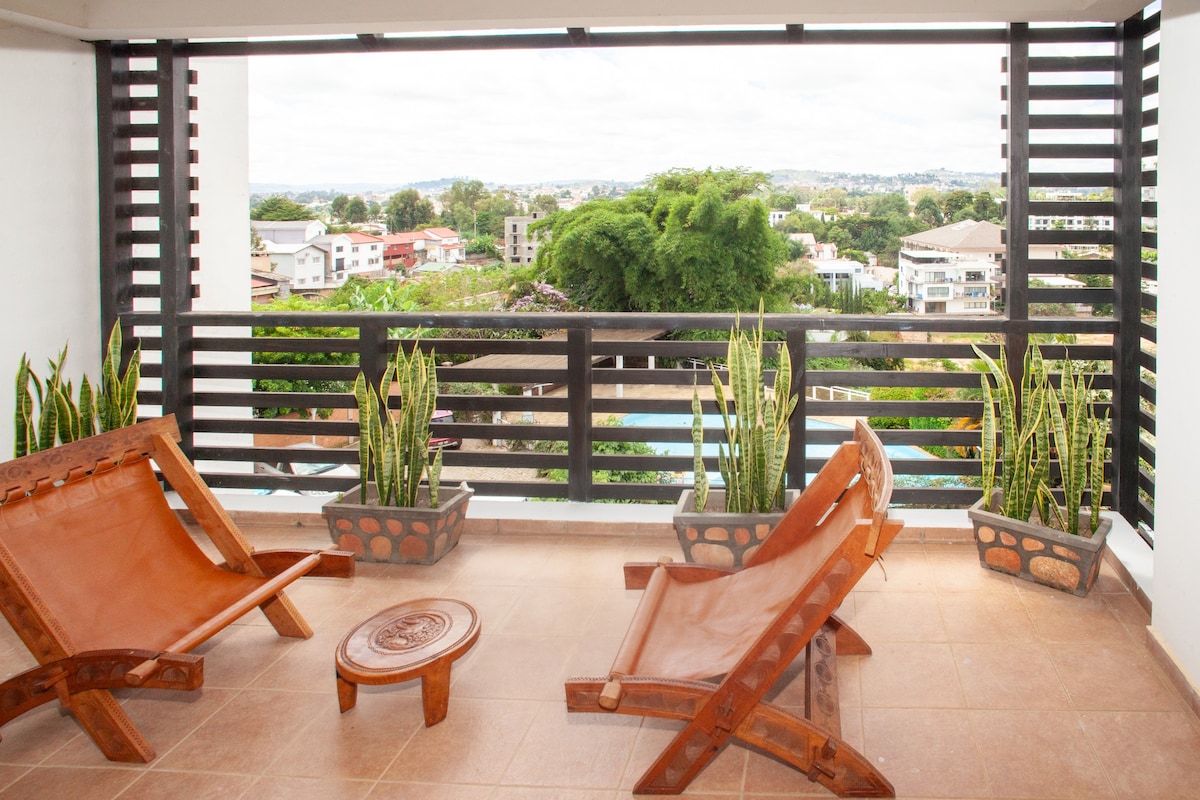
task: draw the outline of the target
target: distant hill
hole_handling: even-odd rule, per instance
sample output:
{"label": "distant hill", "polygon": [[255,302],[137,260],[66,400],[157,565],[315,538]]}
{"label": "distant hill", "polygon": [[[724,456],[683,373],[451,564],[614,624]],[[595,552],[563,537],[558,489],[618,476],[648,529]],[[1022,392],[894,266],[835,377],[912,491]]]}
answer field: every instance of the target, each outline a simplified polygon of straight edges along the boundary
{"label": "distant hill", "polygon": [[[999,173],[963,173],[937,169],[892,175],[884,175],[793,169],[779,169],[769,173],[773,183],[782,186],[803,186],[822,188],[837,186],[848,189],[861,189],[874,192],[902,190],[905,185],[930,185],[942,190],[961,189],[975,190],[1000,181]],[[311,184],[251,183],[249,189],[252,195],[284,194],[293,197],[302,195],[331,196],[338,194],[391,194],[411,187],[428,196],[435,196],[447,190],[455,181],[470,180],[466,175],[406,183],[358,182]],[[503,187],[519,192],[552,189],[587,189],[594,185],[614,186],[627,191],[638,186],[641,182],[617,181],[589,178],[574,178],[518,184],[484,183],[491,190]]]}

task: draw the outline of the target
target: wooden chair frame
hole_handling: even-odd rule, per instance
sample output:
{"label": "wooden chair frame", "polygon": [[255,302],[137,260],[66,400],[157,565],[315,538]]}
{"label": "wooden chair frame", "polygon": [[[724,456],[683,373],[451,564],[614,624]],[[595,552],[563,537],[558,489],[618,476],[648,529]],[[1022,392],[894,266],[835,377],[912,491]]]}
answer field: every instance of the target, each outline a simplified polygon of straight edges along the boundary
{"label": "wooden chair frame", "polygon": [[[735,573],[734,569],[668,562],[626,565],[626,587],[647,590],[608,678],[573,678],[566,683],[567,711],[609,712],[683,720],[687,724],[641,778],[634,791],[640,794],[679,794],[729,740],[735,737],[788,763],[841,796],[894,797],[894,790],[885,777],[864,757],[841,738],[836,676],[836,653],[870,654],[868,645],[833,613],[904,525],[886,515],[893,484],[890,466],[878,438],[860,421],[851,441],[843,444],[742,569],[750,572],[803,546],[831,538],[837,541],[812,555],[818,565],[809,580],[790,589],[791,597],[728,671],[699,680],[670,675],[639,675],[636,664],[647,642],[662,595],[683,584],[706,583],[717,598]],[[805,713],[802,717],[764,701],[764,695],[802,653],[805,657]],[[828,526],[836,526],[832,538],[821,532]]]}
{"label": "wooden chair frame", "polygon": [[[149,762],[156,755],[109,690],[128,687],[194,690],[203,684],[203,658],[189,652],[255,607],[260,608],[281,637],[310,638],[312,630],[282,590],[301,576],[352,577],[355,568],[352,554],[333,550],[255,552],[176,444],[181,439],[172,415],[29,455],[0,465],[0,609],[39,665],[0,684],[0,726],[55,698],[71,713],[110,761]],[[123,562],[119,553],[108,562],[122,567],[108,593],[142,598],[139,640],[95,648],[80,647],[78,641],[105,641],[106,596],[77,597],[71,577],[105,568],[83,554],[118,550],[128,543],[110,537],[119,520],[94,525],[71,509],[69,497],[86,495],[103,504],[103,487],[119,477],[131,498],[142,498],[150,529],[128,537],[156,557],[150,565]],[[204,576],[199,586],[188,587],[190,608],[186,619],[156,605],[155,589],[138,586],[141,581],[166,581],[186,561],[190,578]],[[151,458],[225,561],[217,565],[198,547],[170,508],[149,462]],[[129,616],[128,606],[108,616],[114,630]],[[41,547],[52,549],[53,556],[41,557]],[[208,585],[221,588],[206,596]]]}

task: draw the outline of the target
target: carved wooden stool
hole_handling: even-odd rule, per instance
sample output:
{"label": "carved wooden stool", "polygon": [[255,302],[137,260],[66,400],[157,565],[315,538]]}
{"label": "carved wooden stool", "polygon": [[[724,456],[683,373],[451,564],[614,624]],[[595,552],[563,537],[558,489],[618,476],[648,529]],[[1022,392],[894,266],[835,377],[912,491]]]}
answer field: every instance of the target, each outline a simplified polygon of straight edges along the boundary
{"label": "carved wooden stool", "polygon": [[467,603],[451,599],[427,598],[407,602],[384,609],[349,632],[340,643],[335,653],[339,707],[343,713],[355,706],[358,684],[383,685],[421,678],[425,726],[431,726],[445,719],[448,706],[451,664],[469,650],[478,639],[481,627],[477,611]]}

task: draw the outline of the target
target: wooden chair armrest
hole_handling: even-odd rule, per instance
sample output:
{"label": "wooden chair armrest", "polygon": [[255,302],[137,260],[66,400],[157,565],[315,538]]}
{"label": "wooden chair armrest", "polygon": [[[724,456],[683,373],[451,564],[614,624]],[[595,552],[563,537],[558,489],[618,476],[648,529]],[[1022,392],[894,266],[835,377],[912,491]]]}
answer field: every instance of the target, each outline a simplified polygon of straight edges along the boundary
{"label": "wooden chair armrest", "polygon": [[700,582],[709,580],[738,571],[731,567],[723,567],[692,563],[680,563],[667,561],[657,562],[629,562],[624,565],[625,584],[627,589],[645,589],[655,568],[664,567],[673,578],[682,582]]}
{"label": "wooden chair armrest", "polygon": [[285,571],[301,560],[315,553],[320,556],[320,561],[305,577],[326,577],[349,578],[355,575],[355,560],[352,553],[333,549],[316,551],[304,550],[278,549],[254,552],[253,559],[267,577],[275,576]]}

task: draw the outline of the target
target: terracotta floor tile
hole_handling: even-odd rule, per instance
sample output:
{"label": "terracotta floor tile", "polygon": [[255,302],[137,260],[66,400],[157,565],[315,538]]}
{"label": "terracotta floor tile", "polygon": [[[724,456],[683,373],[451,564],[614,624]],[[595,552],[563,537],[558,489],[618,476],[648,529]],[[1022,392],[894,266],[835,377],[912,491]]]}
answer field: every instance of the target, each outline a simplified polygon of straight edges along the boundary
{"label": "terracotta floor tile", "polygon": [[[383,691],[384,687],[372,687],[377,690],[370,693],[360,692],[357,706],[341,714],[334,694],[327,696],[320,707],[313,710],[300,735],[291,737],[289,743],[279,749],[273,761],[262,770],[265,774],[300,777],[325,777],[356,780],[378,780],[409,740],[423,729],[424,722],[420,697],[415,692],[403,694]],[[452,712],[457,712],[457,703],[452,703]]]}
{"label": "terracotta floor tile", "polygon": [[1101,761],[1084,732],[1079,715],[1071,711],[1037,711],[988,710],[969,712],[974,736],[983,757],[992,793],[996,798],[1038,798],[1042,800],[1099,800],[1115,797],[1112,788],[1103,770]]}
{"label": "terracotta floor tile", "polygon": [[1042,644],[1009,642],[992,644],[972,643],[956,643],[952,646],[967,706],[973,708],[1004,709],[1066,709],[1070,707],[1069,698],[1054,664]]}
{"label": "terracotta floor tile", "polygon": [[492,785],[497,784],[507,768],[539,708],[536,701],[489,700],[458,697],[452,699],[452,709],[445,720],[432,727],[418,729],[403,745],[383,776],[383,780],[394,781],[421,780],[452,783],[474,783]]}
{"label": "terracotta floor tile", "polygon": [[1035,638],[1036,632],[1026,605],[1016,592],[943,592],[938,595],[939,607],[949,640],[955,642],[999,643],[1004,642],[1029,642]]}
{"label": "terracotta floor tile", "polygon": [[27,772],[4,789],[3,796],[5,800],[45,800],[49,798],[70,798],[74,800],[106,800],[114,798],[139,777],[139,772],[119,767],[95,768],[53,767],[48,766]]}
{"label": "terracotta floor tile", "polygon": [[[270,626],[246,625],[233,625],[198,647],[192,652],[205,657],[204,666],[205,686],[211,688],[242,689],[250,685],[269,667],[285,655],[294,647],[307,645],[308,641],[279,636]],[[263,617],[262,613],[256,610],[250,613]]]}
{"label": "terracotta floor tile", "polygon": [[542,704],[500,782],[504,786],[532,786],[601,789],[616,789],[632,752],[641,722],[640,718],[613,714],[568,713],[562,702],[548,702]]}
{"label": "terracotta floor tile", "polygon": [[873,647],[873,655],[862,657],[859,663],[862,702],[865,708],[961,708],[966,705],[951,646],[945,643],[885,643]]}
{"label": "terracotta floor tile", "polygon": [[623,590],[583,587],[539,587],[528,587],[515,603],[511,612],[502,623],[490,630],[498,635],[533,636],[567,636],[576,635],[596,613],[605,607],[605,600],[611,598],[614,592]]}
{"label": "terracotta floor tile", "polygon": [[379,782],[368,795],[368,800],[489,800],[492,792],[491,787],[472,785],[404,783],[391,783]]}
{"label": "terracotta floor tile", "polygon": [[191,800],[224,800],[242,796],[255,783],[256,777],[249,775],[236,775],[202,772],[172,772],[153,771],[145,773],[119,796],[124,800],[172,800],[185,797]]}
{"label": "terracotta floor tile", "polygon": [[916,592],[867,592],[858,593],[855,598],[854,630],[871,645],[880,642],[942,642],[948,639],[939,609],[937,596],[930,591]]}
{"label": "terracotta floor tile", "polygon": [[1048,642],[1092,642],[1131,643],[1133,639],[1125,627],[1099,593],[1082,598],[1034,584],[1025,584],[1019,590],[1039,637]]}
{"label": "terracotta floor tile", "polygon": [[882,562],[871,567],[857,585],[858,591],[881,591],[886,589],[891,592],[914,591],[932,591],[934,584],[933,574],[928,559],[922,546],[901,544],[890,547],[884,555]]}
{"label": "terracotta floor tile", "polygon": [[1054,664],[1070,696],[1072,706],[1078,710],[1143,711],[1177,711],[1185,708],[1181,698],[1143,648],[1122,644],[1086,644],[1051,644],[1047,646],[1049,657]]}
{"label": "terracotta floor tile", "polygon": [[971,718],[968,711],[949,709],[888,709],[864,708],[863,715],[864,756],[895,786],[898,796],[944,797],[987,797],[987,777],[982,754],[972,734]]}
{"label": "terracotta floor tile", "polygon": [[248,800],[365,800],[371,792],[375,784],[373,781],[359,781],[330,778],[310,778],[275,776],[264,776],[257,779],[244,797]]}
{"label": "terracotta floor tile", "polygon": [[314,716],[330,710],[331,696],[327,694],[275,691],[241,692],[214,715],[203,723],[170,752],[161,756],[155,763],[155,768],[167,770],[194,770],[261,774],[291,742]]}
{"label": "terracotta floor tile", "polygon": [[[568,658],[574,646],[574,640],[562,637],[482,635],[471,652],[452,667],[451,704],[456,697],[504,699],[563,700],[562,682]],[[611,664],[611,656],[609,662],[600,666],[605,673]]]}
{"label": "terracotta floor tile", "polygon": [[609,790],[598,790],[530,787],[523,786],[519,787],[497,787],[493,793],[489,796],[489,800],[615,800],[628,796],[619,792],[615,793]]}
{"label": "terracotta floor tile", "polygon": [[1086,712],[1080,715],[1084,729],[1104,766],[1104,770],[1121,800],[1169,800],[1195,796],[1200,785],[1200,733],[1190,712]]}
{"label": "terracotta floor tile", "polygon": [[1015,593],[1014,579],[1010,576],[981,566],[975,554],[974,544],[967,546],[959,545],[927,546],[928,559],[933,578],[934,586],[937,592],[1006,593]]}

